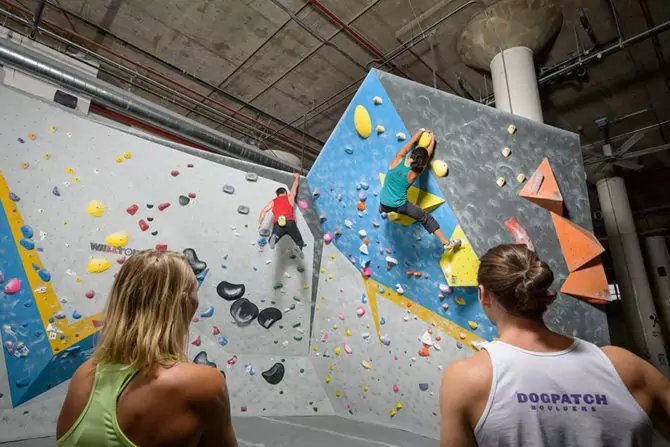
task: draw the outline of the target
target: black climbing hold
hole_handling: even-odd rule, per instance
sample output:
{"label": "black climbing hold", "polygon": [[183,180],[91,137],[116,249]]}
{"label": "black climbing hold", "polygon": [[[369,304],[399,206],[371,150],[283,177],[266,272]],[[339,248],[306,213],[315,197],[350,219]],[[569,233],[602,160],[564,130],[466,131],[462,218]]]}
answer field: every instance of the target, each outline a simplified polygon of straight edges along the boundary
{"label": "black climbing hold", "polygon": [[207,266],[207,263],[198,259],[197,255],[194,249],[188,248],[183,250],[183,253],[185,256],[195,275],[199,274],[206,270]]}
{"label": "black climbing hold", "polygon": [[239,326],[245,326],[251,323],[259,314],[259,310],[256,305],[245,298],[242,298],[235,301],[232,305],[230,309],[231,315],[238,325]]}
{"label": "black climbing hold", "polygon": [[151,222],[155,219],[153,217],[147,217],[147,221]]}
{"label": "black climbing hold", "polygon": [[233,284],[226,281],[221,281],[217,287],[217,292],[219,296],[228,301],[234,301],[240,298],[244,295],[245,291],[245,286],[242,284]]}
{"label": "black climbing hold", "polygon": [[266,238],[270,236],[271,232],[271,230],[267,228],[266,228],[259,230],[259,235],[262,237]]}
{"label": "black climbing hold", "polygon": [[258,316],[258,321],[260,325],[267,329],[269,329],[273,324],[282,319],[282,312],[276,308],[271,307],[262,310]]}
{"label": "black climbing hold", "polygon": [[150,233],[154,236],[158,235],[158,231],[153,231]]}
{"label": "black climbing hold", "polygon": [[[200,351],[194,358],[193,362],[196,364],[209,366],[215,368],[217,368],[217,364],[208,360],[207,353],[204,351]],[[219,371],[224,375],[224,379],[226,376],[225,372],[222,370]]]}
{"label": "black climbing hold", "polygon": [[276,385],[281,382],[284,376],[285,372],[285,366],[281,363],[275,363],[269,370],[262,372],[262,375],[269,384]]}
{"label": "black climbing hold", "polygon": [[180,195],[178,199],[179,203],[181,206],[185,206],[189,204],[190,203],[190,199],[188,196]]}
{"label": "black climbing hold", "polygon": [[152,204],[146,204],[146,207],[149,209],[153,208],[154,205]]}

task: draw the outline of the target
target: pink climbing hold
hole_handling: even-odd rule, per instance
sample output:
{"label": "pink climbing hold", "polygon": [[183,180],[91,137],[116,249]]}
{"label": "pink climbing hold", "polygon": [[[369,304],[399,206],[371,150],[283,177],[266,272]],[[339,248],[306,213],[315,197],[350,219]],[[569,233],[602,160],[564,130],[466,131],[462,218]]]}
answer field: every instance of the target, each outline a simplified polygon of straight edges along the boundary
{"label": "pink climbing hold", "polygon": [[199,347],[201,344],[201,338],[202,337],[198,336],[196,338],[192,340],[191,344],[197,347]]}
{"label": "pink climbing hold", "polygon": [[234,356],[228,360],[227,359],[227,363],[230,367],[231,366],[237,363],[238,357],[236,355],[232,355]]}
{"label": "pink climbing hold", "polygon": [[144,219],[140,219],[142,220],[139,220],[138,224],[141,230],[141,231],[145,231],[149,229],[149,226]]}
{"label": "pink climbing hold", "polygon": [[398,385],[396,384],[397,385],[393,385],[393,390],[395,393],[399,392],[400,389]]}
{"label": "pink climbing hold", "polygon": [[127,213],[132,216],[133,215],[138,211],[139,207],[137,204],[134,204],[132,205],[126,209]]}
{"label": "pink climbing hold", "polygon": [[171,176],[175,177],[179,175],[180,173],[179,171],[175,169],[176,170],[172,170],[170,174],[171,174]]}
{"label": "pink climbing hold", "polygon": [[198,316],[194,316],[192,320],[193,323],[198,323],[200,320]]}
{"label": "pink climbing hold", "polygon": [[188,195],[189,198],[194,199],[196,198],[196,193],[192,192],[189,192]]}
{"label": "pink climbing hold", "polygon": [[166,209],[172,205],[168,202],[163,202],[165,203],[160,203],[158,206],[158,210],[161,211],[165,210]]}
{"label": "pink climbing hold", "polygon": [[345,344],[343,346],[346,353],[348,354],[352,354],[352,349],[349,345]]}
{"label": "pink climbing hold", "polygon": [[246,406],[242,406],[241,408],[241,412],[247,412],[247,408]]}
{"label": "pink climbing hold", "polygon": [[5,285],[4,289],[4,293],[7,295],[12,295],[17,293],[20,292],[22,287],[21,282],[18,278],[13,278],[9,280],[9,282]]}
{"label": "pink climbing hold", "polygon": [[329,334],[326,332],[324,332],[322,336],[321,341],[323,343],[327,342],[329,338]]}
{"label": "pink climbing hold", "polygon": [[86,299],[93,299],[95,295],[95,292],[92,290],[85,292]]}
{"label": "pink climbing hold", "polygon": [[364,277],[368,278],[372,276],[372,272],[369,266],[367,266],[363,268],[362,271],[361,271]]}
{"label": "pink climbing hold", "polygon": [[303,210],[307,209],[308,206],[306,202],[301,200],[298,200],[298,205],[301,210]]}
{"label": "pink climbing hold", "polygon": [[212,335],[219,335],[220,333],[220,328],[219,330],[218,326],[213,326],[212,331]]}
{"label": "pink climbing hold", "polygon": [[358,306],[356,310],[356,313],[358,317],[363,317],[361,316],[365,315],[366,310],[362,306]]}
{"label": "pink climbing hold", "polygon": [[121,265],[123,265],[125,263],[126,259],[125,257],[122,257],[118,258],[116,262]]}
{"label": "pink climbing hold", "polygon": [[324,234],[323,238],[325,243],[328,244],[333,241],[333,237],[332,233],[328,232]]}
{"label": "pink climbing hold", "polygon": [[341,311],[338,316],[339,319],[343,321],[345,320],[345,317],[343,313]]}

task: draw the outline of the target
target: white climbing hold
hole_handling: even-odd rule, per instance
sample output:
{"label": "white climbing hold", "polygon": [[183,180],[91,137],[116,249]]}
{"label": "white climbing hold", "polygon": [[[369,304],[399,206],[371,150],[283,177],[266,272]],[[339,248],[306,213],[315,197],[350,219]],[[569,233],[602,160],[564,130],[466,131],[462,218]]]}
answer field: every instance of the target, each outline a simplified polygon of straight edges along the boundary
{"label": "white climbing hold", "polygon": [[450,294],[451,292],[452,291],[450,286],[442,283],[442,284],[439,285],[439,288],[440,292],[447,294]]}
{"label": "white climbing hold", "polygon": [[514,135],[517,131],[518,130],[516,126],[514,125],[509,125],[507,129],[507,130],[510,135]]}
{"label": "white climbing hold", "polygon": [[367,232],[365,230],[361,229],[358,233],[361,238],[365,238],[367,236]]}
{"label": "white climbing hold", "polygon": [[369,339],[369,338],[371,334],[367,332],[365,332],[361,334],[362,338],[366,340]]}
{"label": "white climbing hold", "polygon": [[361,364],[365,369],[370,370],[372,369],[372,364],[370,362],[366,361],[362,361]]}
{"label": "white climbing hold", "polygon": [[353,222],[351,220],[347,219],[345,219],[344,222],[345,227],[349,229],[353,229]]}
{"label": "white climbing hold", "polygon": [[394,265],[398,265],[398,260],[390,256],[387,256],[385,259],[387,263]]}
{"label": "white climbing hold", "polygon": [[366,255],[370,255],[369,254],[368,246],[365,244],[361,244],[360,248],[359,246],[359,250],[362,254]]}
{"label": "white climbing hold", "polygon": [[403,318],[403,319],[405,322],[409,321],[409,315],[405,315]]}
{"label": "white climbing hold", "polygon": [[504,177],[499,177],[496,182],[496,183],[499,187],[503,187],[506,183],[506,181]]}
{"label": "white climbing hold", "polygon": [[398,132],[396,135],[397,140],[400,141],[405,141],[407,137],[406,138],[406,134],[402,132]]}
{"label": "white climbing hold", "polygon": [[518,183],[522,183],[526,180],[526,176],[523,174],[518,174],[516,178]]}
{"label": "white climbing hold", "polygon": [[427,331],[420,337],[420,341],[425,345],[429,346],[433,346],[434,344],[431,334]]}
{"label": "white climbing hold", "polygon": [[438,343],[434,343],[433,347],[438,351],[441,351],[441,348],[439,344]]}
{"label": "white climbing hold", "polygon": [[379,96],[375,96],[373,99],[373,101],[375,105],[379,105],[383,104],[383,99]]}
{"label": "white climbing hold", "polygon": [[401,284],[396,284],[395,287],[397,293],[401,295],[405,294],[404,293],[404,290]]}
{"label": "white climbing hold", "polygon": [[473,341],[472,344],[473,348],[478,351],[481,350],[484,344],[484,342],[478,341]]}
{"label": "white climbing hold", "polygon": [[512,151],[509,147],[506,147],[502,149],[502,154],[504,157],[508,157],[510,156]]}
{"label": "white climbing hold", "polygon": [[376,131],[379,135],[380,134],[385,132],[385,127],[383,125],[380,125],[376,126]]}

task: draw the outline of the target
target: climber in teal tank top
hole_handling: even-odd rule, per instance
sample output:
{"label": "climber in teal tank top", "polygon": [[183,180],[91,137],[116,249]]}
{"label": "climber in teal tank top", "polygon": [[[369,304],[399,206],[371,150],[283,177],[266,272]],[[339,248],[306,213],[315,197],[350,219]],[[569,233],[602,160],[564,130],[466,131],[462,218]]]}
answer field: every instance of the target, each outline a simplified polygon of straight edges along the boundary
{"label": "climber in teal tank top", "polygon": [[434,151],[435,141],[433,134],[421,129],[400,149],[393,159],[385,176],[382,189],[380,193],[380,213],[388,213],[392,212],[410,217],[422,224],[428,233],[435,234],[443,245],[444,249],[449,250],[461,246],[461,240],[448,241],[436,220],[428,213],[408,200],[408,191],[414,182],[425,170]]}
{"label": "climber in teal tank top", "polygon": [[231,420],[230,403],[224,374],[205,358],[202,365],[199,359],[202,353],[196,356],[196,364],[188,361],[186,349],[188,345],[189,325],[198,307],[198,284],[193,269],[183,254],[168,251],[146,250],[133,255],[125,261],[115,278],[107,303],[103,325],[93,357],[81,365],[72,377],[57,425],[57,446],[62,447],[88,447],[95,446],[118,447],[197,446],[238,447]]}

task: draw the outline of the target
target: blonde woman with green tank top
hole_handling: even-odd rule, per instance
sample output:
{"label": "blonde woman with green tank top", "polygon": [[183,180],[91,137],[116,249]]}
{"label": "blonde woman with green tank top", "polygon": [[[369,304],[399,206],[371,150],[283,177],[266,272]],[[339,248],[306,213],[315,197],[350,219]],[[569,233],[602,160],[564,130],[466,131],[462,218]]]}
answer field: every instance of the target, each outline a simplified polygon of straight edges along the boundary
{"label": "blonde woman with green tank top", "polygon": [[59,447],[100,446],[215,446],[236,447],[237,443],[231,421],[230,408],[225,376],[214,368],[190,363],[187,358],[188,326],[198,306],[197,281],[185,257],[179,253],[148,250],[134,255],[125,262],[114,281],[107,304],[102,332],[93,357],[82,365],[73,375],[57,425],[57,443]]}

